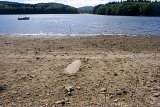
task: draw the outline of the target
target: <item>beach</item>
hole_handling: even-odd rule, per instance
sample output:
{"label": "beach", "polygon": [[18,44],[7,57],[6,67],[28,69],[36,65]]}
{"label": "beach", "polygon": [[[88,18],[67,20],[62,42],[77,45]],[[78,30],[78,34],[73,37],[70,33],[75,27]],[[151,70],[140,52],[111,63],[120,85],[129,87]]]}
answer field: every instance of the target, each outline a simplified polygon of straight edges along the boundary
{"label": "beach", "polygon": [[[0,107],[76,107],[146,107],[159,107],[160,105],[160,37],[156,36],[136,36],[110,35],[106,36],[100,35],[98,36],[79,36],[72,37],[68,36],[62,37],[31,37],[27,36],[23,37],[15,36],[17,37],[0,36]],[[80,60],[82,63],[79,70],[74,74],[65,74],[64,69],[75,60]],[[73,88],[72,90],[66,91],[67,85]]]}

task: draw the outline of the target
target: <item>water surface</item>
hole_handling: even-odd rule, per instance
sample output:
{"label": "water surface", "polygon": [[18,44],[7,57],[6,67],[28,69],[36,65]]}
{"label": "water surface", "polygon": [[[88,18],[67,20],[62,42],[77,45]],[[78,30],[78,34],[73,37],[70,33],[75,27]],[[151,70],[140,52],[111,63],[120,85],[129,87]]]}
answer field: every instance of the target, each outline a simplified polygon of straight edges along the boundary
{"label": "water surface", "polygon": [[18,17],[23,17],[23,15],[0,15],[0,34],[51,34],[100,34],[121,34],[142,35],[160,35],[160,17],[149,17],[129,16],[105,16],[101,15],[83,14],[47,14],[43,15],[25,15],[31,18],[29,19],[31,20],[17,20]]}

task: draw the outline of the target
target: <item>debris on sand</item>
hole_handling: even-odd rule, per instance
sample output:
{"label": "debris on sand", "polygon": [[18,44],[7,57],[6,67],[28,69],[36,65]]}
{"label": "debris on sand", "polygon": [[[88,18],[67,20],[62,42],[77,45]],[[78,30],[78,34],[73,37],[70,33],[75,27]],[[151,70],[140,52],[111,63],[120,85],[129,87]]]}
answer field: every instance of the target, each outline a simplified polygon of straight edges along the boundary
{"label": "debris on sand", "polygon": [[102,94],[105,94],[107,90],[106,88],[101,88],[100,91]]}
{"label": "debris on sand", "polygon": [[3,44],[12,44],[10,42],[6,42]]}
{"label": "debris on sand", "polygon": [[69,92],[74,91],[74,87],[72,86],[65,86],[66,91]]}
{"label": "debris on sand", "polygon": [[152,91],[153,96],[155,97],[159,97],[160,96],[160,92]]}
{"label": "debris on sand", "polygon": [[67,86],[65,86],[65,90],[69,96],[72,96],[74,91],[74,87],[69,85]]}
{"label": "debris on sand", "polygon": [[127,95],[128,93],[128,91],[124,90],[116,90],[115,95]]}
{"label": "debris on sand", "polygon": [[58,105],[58,104],[65,105],[65,100],[59,100],[61,101],[56,101],[55,104]]}
{"label": "debris on sand", "polygon": [[69,102],[69,100],[70,99],[66,98],[62,100],[60,100],[55,102],[55,107],[60,107],[57,105],[59,105],[63,106],[67,104],[71,104],[73,102]]}
{"label": "debris on sand", "polygon": [[69,74],[75,74],[78,70],[79,72],[79,69],[82,64],[80,60],[75,60],[75,61],[68,65],[66,69],[65,68],[64,73]]}
{"label": "debris on sand", "polygon": [[4,84],[0,84],[0,92],[4,90],[6,90],[6,85]]}

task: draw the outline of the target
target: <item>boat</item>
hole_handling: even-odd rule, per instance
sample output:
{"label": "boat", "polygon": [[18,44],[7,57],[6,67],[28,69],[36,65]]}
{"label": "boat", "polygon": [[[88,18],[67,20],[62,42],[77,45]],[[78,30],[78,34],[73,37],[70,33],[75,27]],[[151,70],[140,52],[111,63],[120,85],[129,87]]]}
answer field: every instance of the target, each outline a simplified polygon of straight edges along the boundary
{"label": "boat", "polygon": [[24,14],[25,16],[23,17],[18,17],[18,20],[29,20],[31,18],[27,17],[26,16],[25,7],[24,8]]}
{"label": "boat", "polygon": [[18,20],[29,20],[31,18],[27,17],[18,17]]}

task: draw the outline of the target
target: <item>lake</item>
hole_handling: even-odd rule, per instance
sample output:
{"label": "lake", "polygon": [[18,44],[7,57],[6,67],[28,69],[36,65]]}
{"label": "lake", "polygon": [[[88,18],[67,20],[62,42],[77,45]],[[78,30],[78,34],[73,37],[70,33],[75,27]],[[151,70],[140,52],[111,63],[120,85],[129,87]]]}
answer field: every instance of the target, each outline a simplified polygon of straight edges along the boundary
{"label": "lake", "polygon": [[83,14],[45,14],[41,15],[27,15],[25,16],[30,17],[30,20],[18,20],[17,21],[18,17],[22,17],[25,15],[0,15],[0,33],[1,35],[6,34],[4,35],[21,34],[27,35],[30,34],[54,35],[58,34],[60,35],[67,34],[89,34],[93,35],[100,34],[117,34],[138,35],[160,35],[160,17],[152,17],[132,16],[105,16],[101,15]]}

